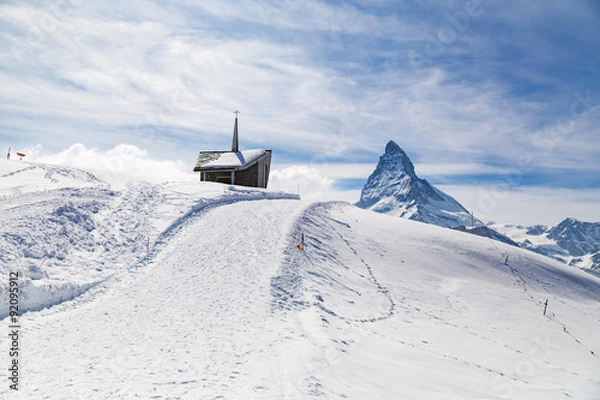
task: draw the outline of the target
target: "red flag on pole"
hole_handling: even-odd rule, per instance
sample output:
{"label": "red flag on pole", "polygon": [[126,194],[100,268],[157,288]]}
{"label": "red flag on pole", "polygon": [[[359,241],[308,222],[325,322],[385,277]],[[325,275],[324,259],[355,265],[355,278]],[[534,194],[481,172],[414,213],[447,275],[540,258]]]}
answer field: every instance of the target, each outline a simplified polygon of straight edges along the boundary
{"label": "red flag on pole", "polygon": [[301,243],[297,245],[297,248],[300,250],[304,250],[305,246],[304,233],[302,233],[302,238]]}

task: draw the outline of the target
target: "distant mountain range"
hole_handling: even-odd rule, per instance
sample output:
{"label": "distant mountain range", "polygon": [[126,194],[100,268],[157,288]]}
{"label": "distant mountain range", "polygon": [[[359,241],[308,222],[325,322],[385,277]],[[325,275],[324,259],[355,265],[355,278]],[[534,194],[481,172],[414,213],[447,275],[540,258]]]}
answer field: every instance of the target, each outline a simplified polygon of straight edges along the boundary
{"label": "distant mountain range", "polygon": [[553,258],[570,265],[595,271],[600,272],[600,222],[584,222],[571,218],[567,218],[554,227],[539,225],[528,227],[519,225],[499,224],[492,225],[494,229],[512,238],[522,247]]}
{"label": "distant mountain range", "polygon": [[360,200],[355,204],[361,208],[403,218],[455,229],[494,239],[548,256],[573,266],[600,272],[600,223],[582,222],[569,217],[554,227],[540,226],[526,227],[518,225],[495,224],[487,226],[477,219],[473,219],[470,213],[456,200],[417,176],[410,158],[393,140],[386,144],[384,155],[380,156],[376,169],[370,176],[362,190]]}

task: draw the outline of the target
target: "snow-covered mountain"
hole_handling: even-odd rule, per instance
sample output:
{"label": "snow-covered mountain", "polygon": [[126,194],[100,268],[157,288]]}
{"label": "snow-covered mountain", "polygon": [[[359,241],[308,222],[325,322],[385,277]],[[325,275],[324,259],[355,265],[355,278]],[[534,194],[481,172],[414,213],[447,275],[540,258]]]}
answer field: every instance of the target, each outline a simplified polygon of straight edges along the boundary
{"label": "snow-covered mountain", "polygon": [[556,241],[559,246],[567,251],[574,256],[581,256],[600,251],[600,223],[583,222],[572,218],[567,218],[555,227],[551,228],[548,232],[547,237]]}
{"label": "snow-covered mountain", "polygon": [[507,224],[496,224],[491,227],[514,239],[520,246],[556,259],[567,264],[581,268],[585,268],[600,272],[600,222],[584,222],[571,218],[567,218],[554,227],[539,225],[529,227]]}
{"label": "snow-covered mountain", "polygon": [[[13,361],[7,350],[15,345],[6,316],[9,272],[20,271],[19,290],[19,392],[10,389],[7,378],[0,388],[1,399],[127,399],[131,398],[230,399],[545,399],[597,399],[600,392],[599,360],[600,344],[600,279],[535,253],[478,236],[362,210],[345,203],[309,203],[295,196],[258,189],[245,189],[204,182],[133,183],[119,190],[81,170],[0,160],[0,277],[1,307],[0,363],[6,371]],[[305,252],[296,247],[303,232],[306,238]]]}
{"label": "snow-covered mountain", "polygon": [[[407,219],[419,221],[445,227],[471,226],[472,220],[469,212],[453,198],[429,184],[426,180],[418,178],[414,170],[414,166],[408,156],[394,141],[389,141],[385,148],[385,152],[380,158],[376,168],[369,177],[361,192],[360,200],[356,203],[357,207]],[[483,225],[480,220],[474,220],[476,225]]]}
{"label": "snow-covered mountain", "polygon": [[453,228],[513,245],[519,246],[556,259],[569,265],[600,272],[600,223],[582,222],[572,218],[567,218],[555,227],[537,226],[530,227],[508,224],[493,224],[486,227],[480,220],[474,219],[475,229],[468,229],[472,222],[470,213],[453,198],[432,186],[426,180],[418,178],[411,161],[407,155],[393,140],[386,145],[385,152],[380,158],[376,168],[370,176],[362,190],[360,200],[356,203],[358,207],[390,215],[440,226]]}

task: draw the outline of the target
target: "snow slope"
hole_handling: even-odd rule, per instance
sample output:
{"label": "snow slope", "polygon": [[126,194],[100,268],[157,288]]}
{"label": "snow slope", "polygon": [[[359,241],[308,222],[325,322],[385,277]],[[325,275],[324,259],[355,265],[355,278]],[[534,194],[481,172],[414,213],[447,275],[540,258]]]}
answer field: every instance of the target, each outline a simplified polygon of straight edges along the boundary
{"label": "snow slope", "polygon": [[[0,272],[6,276],[9,270],[21,270],[27,278],[23,281],[24,289],[20,304],[22,311],[39,310],[75,297],[103,281],[115,273],[133,267],[145,259],[148,250],[154,248],[164,231],[177,224],[178,218],[185,218],[208,203],[212,205],[233,202],[237,199],[288,198],[297,197],[285,194],[260,191],[247,192],[241,189],[209,183],[187,182],[173,182],[158,184],[135,182],[124,185],[122,190],[113,190],[109,184],[82,170],[43,164],[0,160],[0,217],[3,222],[0,228]],[[7,315],[7,299],[0,295],[0,319]],[[7,282],[0,282],[0,290],[6,290]]]}
{"label": "snow slope", "polygon": [[[369,212],[344,203],[307,203],[268,191],[231,189],[220,185],[179,186],[172,182],[167,188],[146,184],[135,185],[102,203],[106,208],[102,219],[91,212],[95,231],[116,212],[123,213],[155,234],[150,254],[128,255],[129,247],[101,240],[94,255],[84,252],[94,272],[76,274],[98,282],[74,298],[22,316],[22,383],[18,396],[10,392],[6,383],[0,386],[0,398],[73,399],[153,398],[158,399],[537,399],[598,399],[600,394],[600,337],[600,279],[540,255],[474,235]],[[45,258],[31,258],[21,267],[37,266],[51,276],[55,268],[44,263]],[[45,200],[56,206],[64,201],[60,191],[47,190]],[[302,231],[306,234],[306,252],[295,249]],[[110,258],[101,246],[128,256]],[[110,273],[102,277],[96,269],[105,257],[104,266]],[[1,335],[0,349],[9,349],[8,336]],[[0,363],[8,365],[7,351],[1,350]],[[547,316],[542,315],[544,300],[549,299]],[[27,221],[27,210],[20,209],[21,221]],[[36,216],[42,200],[30,208]],[[133,233],[136,229],[124,228],[123,237]],[[8,195],[14,209],[20,202]],[[27,257],[13,253],[17,263]],[[69,273],[56,279],[70,282]],[[13,267],[2,264],[4,274]],[[139,200],[124,202],[126,195]],[[1,329],[9,330],[6,318]]]}

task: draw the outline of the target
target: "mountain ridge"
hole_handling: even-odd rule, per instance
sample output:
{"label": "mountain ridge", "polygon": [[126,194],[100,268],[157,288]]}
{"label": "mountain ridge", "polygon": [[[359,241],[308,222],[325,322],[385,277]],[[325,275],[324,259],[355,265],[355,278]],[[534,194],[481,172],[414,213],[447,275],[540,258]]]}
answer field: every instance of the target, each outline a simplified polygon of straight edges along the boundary
{"label": "mountain ridge", "polygon": [[578,268],[600,271],[600,222],[585,222],[571,217],[567,217],[555,226],[536,225],[528,227],[523,225],[503,224],[492,224],[493,228],[517,242],[519,246]]}

